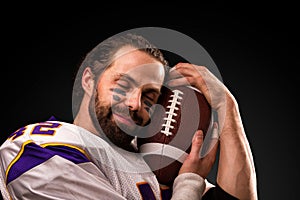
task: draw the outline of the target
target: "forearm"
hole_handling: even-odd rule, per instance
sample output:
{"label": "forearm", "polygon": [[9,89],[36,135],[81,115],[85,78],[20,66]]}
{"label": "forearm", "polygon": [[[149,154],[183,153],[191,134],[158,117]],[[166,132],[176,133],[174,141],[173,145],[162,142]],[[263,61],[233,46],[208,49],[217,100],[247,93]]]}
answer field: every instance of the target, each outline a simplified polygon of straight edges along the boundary
{"label": "forearm", "polygon": [[256,180],[256,174],[252,155],[249,143],[248,143],[242,122],[236,102],[234,100],[230,99],[227,104],[225,121],[221,130],[220,139],[220,155],[218,172],[217,179],[218,184],[227,192],[232,195],[241,199],[257,199]]}

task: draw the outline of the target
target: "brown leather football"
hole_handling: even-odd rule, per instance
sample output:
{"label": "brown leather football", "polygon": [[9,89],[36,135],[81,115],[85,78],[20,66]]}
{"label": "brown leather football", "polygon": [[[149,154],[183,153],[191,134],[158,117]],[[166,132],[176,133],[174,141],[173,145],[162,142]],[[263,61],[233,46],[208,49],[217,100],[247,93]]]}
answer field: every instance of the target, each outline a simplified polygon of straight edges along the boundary
{"label": "brown leather football", "polygon": [[137,144],[140,152],[151,169],[155,174],[160,183],[166,185],[172,185],[174,180],[178,174],[180,168],[191,148],[191,144],[193,136],[197,130],[202,130],[205,136],[212,123],[212,112],[209,104],[203,94],[193,87],[187,86],[182,86],[170,89],[164,86],[162,86],[161,93],[157,103],[160,106],[156,106],[152,115],[151,120],[143,135],[137,139]]}

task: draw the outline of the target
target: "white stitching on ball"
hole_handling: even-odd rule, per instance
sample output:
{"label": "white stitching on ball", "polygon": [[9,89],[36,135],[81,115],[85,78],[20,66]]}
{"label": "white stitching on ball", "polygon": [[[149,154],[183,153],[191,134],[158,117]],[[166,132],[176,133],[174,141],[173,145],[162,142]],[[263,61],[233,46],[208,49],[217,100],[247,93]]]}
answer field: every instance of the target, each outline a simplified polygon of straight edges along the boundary
{"label": "white stitching on ball", "polygon": [[176,120],[172,118],[174,117],[172,116],[177,116],[177,115],[174,111],[179,109],[177,106],[182,104],[179,101],[183,98],[179,95],[181,95],[185,94],[181,91],[176,89],[172,91],[174,93],[169,97],[173,98],[167,102],[169,102],[172,104],[166,107],[170,110],[166,112],[167,116],[167,117],[164,118],[165,122],[165,123],[161,125],[165,128],[161,130],[161,133],[166,134],[164,135],[168,136],[173,134],[170,132],[170,129],[174,129],[174,126],[171,125],[172,121],[174,123],[176,123]]}

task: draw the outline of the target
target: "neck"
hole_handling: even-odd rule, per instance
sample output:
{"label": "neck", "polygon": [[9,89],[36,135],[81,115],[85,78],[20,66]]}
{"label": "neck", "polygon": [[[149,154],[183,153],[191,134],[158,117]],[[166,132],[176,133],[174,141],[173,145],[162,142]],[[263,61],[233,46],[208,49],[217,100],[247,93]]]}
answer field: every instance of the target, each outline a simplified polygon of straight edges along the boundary
{"label": "neck", "polygon": [[73,124],[74,124],[83,128],[87,130],[96,135],[100,135],[94,126],[91,118],[88,111],[88,103],[85,102],[88,102],[83,100],[78,113],[75,118],[73,122]]}

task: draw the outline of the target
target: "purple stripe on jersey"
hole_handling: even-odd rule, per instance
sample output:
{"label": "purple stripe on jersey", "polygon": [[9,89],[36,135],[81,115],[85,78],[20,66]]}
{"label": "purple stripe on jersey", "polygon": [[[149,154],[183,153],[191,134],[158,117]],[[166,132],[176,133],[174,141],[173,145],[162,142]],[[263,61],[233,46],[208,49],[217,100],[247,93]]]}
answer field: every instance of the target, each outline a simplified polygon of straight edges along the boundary
{"label": "purple stripe on jersey", "polygon": [[22,154],[18,160],[12,165],[8,173],[7,178],[7,184],[14,180],[27,171],[44,162],[56,155],[60,156],[76,164],[87,162],[89,162],[89,160],[83,153],[76,149],[71,147],[61,145],[57,146],[48,146],[44,148],[34,143],[30,143],[26,145],[25,144],[24,150]]}
{"label": "purple stripe on jersey", "polygon": [[155,200],[155,197],[153,191],[148,183],[145,183],[137,185],[143,200]]}
{"label": "purple stripe on jersey", "polygon": [[46,121],[56,121],[57,119],[53,116],[52,116]]}
{"label": "purple stripe on jersey", "polygon": [[167,200],[171,199],[172,194],[172,190],[170,188],[168,189],[161,189],[161,192],[162,200]]}

